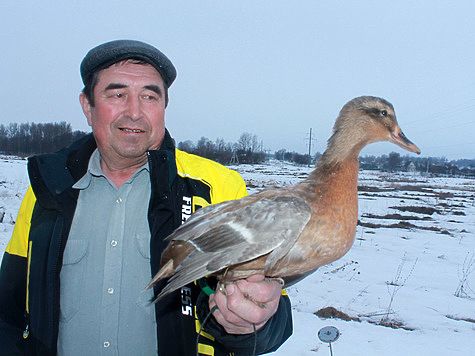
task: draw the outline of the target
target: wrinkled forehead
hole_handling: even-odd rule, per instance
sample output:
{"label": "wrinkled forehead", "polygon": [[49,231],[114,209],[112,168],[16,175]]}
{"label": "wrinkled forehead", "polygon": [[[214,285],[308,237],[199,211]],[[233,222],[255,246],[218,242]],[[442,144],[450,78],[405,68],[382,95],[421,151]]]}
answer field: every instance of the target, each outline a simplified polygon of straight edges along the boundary
{"label": "wrinkled forehead", "polygon": [[153,77],[159,78],[161,89],[165,89],[165,84],[162,76],[160,72],[151,64],[146,61],[140,59],[131,58],[127,59],[121,60],[110,65],[97,71],[94,75],[96,76],[96,82],[97,84],[104,75],[111,76],[109,79],[113,80],[114,72],[118,77],[122,74],[127,74],[133,78],[135,76],[139,80],[146,78]]}

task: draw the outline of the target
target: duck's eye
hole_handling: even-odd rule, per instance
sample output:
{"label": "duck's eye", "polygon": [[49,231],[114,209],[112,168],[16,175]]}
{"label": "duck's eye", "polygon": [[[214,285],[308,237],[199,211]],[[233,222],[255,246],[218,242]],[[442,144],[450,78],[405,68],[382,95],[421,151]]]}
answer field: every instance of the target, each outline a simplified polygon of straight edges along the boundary
{"label": "duck's eye", "polygon": [[382,110],[381,113],[382,116],[387,117],[388,115],[388,114],[387,110]]}

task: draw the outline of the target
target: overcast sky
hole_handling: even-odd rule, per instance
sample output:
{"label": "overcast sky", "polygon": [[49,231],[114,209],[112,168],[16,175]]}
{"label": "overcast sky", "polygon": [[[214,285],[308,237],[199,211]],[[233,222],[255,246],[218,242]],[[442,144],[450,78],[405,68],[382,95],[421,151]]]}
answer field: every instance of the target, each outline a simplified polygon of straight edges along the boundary
{"label": "overcast sky", "polygon": [[[196,142],[202,135],[214,141],[218,137],[234,143],[244,131],[256,134],[266,149],[273,151],[283,148],[303,153],[308,152],[308,132],[312,127],[314,139],[312,153],[324,150],[334,121],[340,109],[348,100],[361,95],[381,96],[394,104],[400,125],[406,135],[422,149],[423,156],[444,156],[450,159],[475,157],[475,1],[463,1],[292,1],[167,1],[159,0],[143,2],[115,0],[89,1],[5,1],[0,2],[0,31],[1,123],[19,122],[70,122],[75,130],[90,131],[79,105],[78,96],[82,88],[79,72],[80,62],[89,49],[101,43],[116,39],[138,39],[156,46],[172,60],[178,71],[177,79],[170,89],[170,103],[166,115],[167,126],[177,142],[189,139]],[[396,146],[386,143],[376,143],[364,149],[363,154],[407,153]]]}

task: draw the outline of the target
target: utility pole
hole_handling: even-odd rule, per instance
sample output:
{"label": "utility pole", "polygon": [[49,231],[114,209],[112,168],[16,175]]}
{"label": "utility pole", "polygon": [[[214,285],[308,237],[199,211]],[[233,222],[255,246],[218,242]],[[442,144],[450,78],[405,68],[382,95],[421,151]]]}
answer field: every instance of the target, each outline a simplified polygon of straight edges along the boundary
{"label": "utility pole", "polygon": [[308,155],[311,156],[311,152],[312,136],[312,128],[310,128],[309,135],[309,150]]}
{"label": "utility pole", "polygon": [[309,141],[308,147],[309,147],[308,153],[310,160],[309,165],[310,167],[311,159],[311,151],[312,141],[316,141],[316,139],[312,139],[312,128],[310,128],[308,141]]}
{"label": "utility pole", "polygon": [[234,149],[233,154],[229,163],[231,165],[239,165],[239,161],[236,150],[235,151]]}

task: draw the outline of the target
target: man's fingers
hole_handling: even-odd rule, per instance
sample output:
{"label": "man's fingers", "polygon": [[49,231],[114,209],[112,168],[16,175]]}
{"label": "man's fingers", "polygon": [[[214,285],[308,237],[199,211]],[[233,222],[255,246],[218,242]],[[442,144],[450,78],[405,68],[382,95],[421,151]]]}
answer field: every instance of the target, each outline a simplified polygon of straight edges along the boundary
{"label": "man's fingers", "polygon": [[261,274],[254,274],[245,279],[246,281],[251,282],[260,282],[264,280],[265,280],[265,276]]}
{"label": "man's fingers", "polygon": [[281,293],[281,284],[277,281],[267,279],[262,275],[255,275],[243,280],[239,280],[233,283],[221,285],[214,294],[210,296],[209,305],[211,310],[215,305],[219,308],[213,314],[217,322],[223,326],[228,333],[235,334],[247,334],[259,329],[275,314],[279,304]]}
{"label": "man's fingers", "polygon": [[223,293],[218,292],[210,296],[209,303],[211,309],[215,305],[219,307],[213,314],[218,323],[222,325],[228,333],[237,334],[245,334],[253,332],[252,322],[245,320],[239,316],[234,313],[233,311],[229,310],[227,305],[228,299]]}
{"label": "man's fingers", "polygon": [[237,280],[236,284],[242,292],[246,295],[250,296],[254,301],[262,303],[266,303],[277,298],[280,298],[282,287],[280,283],[276,280],[268,279],[261,280],[258,282],[250,282],[248,278],[245,280]]}

